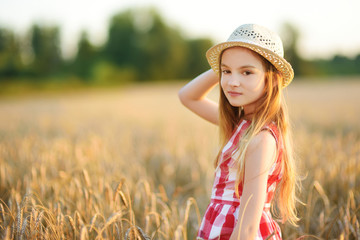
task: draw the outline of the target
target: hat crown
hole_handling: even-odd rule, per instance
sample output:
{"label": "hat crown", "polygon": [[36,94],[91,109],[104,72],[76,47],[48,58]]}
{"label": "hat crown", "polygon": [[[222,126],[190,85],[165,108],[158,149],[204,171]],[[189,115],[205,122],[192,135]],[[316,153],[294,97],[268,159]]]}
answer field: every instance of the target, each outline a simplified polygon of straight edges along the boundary
{"label": "hat crown", "polygon": [[281,57],[284,57],[284,53],[282,41],[278,35],[264,27],[254,24],[246,24],[238,27],[230,36],[227,41],[230,42],[242,42],[256,45],[269,50]]}

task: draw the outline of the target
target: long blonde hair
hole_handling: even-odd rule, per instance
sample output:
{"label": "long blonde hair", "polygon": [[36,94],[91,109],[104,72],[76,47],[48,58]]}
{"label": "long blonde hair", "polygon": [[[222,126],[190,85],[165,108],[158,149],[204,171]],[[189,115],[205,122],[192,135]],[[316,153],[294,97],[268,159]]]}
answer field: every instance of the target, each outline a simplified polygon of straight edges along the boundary
{"label": "long blonde hair", "polygon": [[[276,202],[280,217],[283,222],[288,221],[295,226],[298,220],[295,205],[297,201],[295,194],[295,190],[298,183],[296,176],[296,170],[293,157],[293,153],[288,116],[288,112],[283,97],[283,88],[282,90],[283,79],[281,75],[271,63],[258,54],[254,53],[261,58],[265,69],[265,84],[263,96],[258,100],[259,103],[252,117],[251,125],[247,128],[242,137],[238,147],[239,155],[237,162],[239,169],[237,175],[235,187],[236,194],[239,198],[239,193],[238,188],[239,184],[243,184],[245,161],[245,154],[251,138],[260,132],[264,126],[272,122],[276,125],[281,136],[283,145],[282,160],[283,175],[277,192],[278,196]],[[240,122],[244,117],[243,111],[238,107],[232,106],[228,101],[221,87],[220,86],[219,113],[220,141],[224,147],[229,140],[233,132]],[[221,152],[221,149],[215,161],[215,168],[219,164],[219,160]]]}

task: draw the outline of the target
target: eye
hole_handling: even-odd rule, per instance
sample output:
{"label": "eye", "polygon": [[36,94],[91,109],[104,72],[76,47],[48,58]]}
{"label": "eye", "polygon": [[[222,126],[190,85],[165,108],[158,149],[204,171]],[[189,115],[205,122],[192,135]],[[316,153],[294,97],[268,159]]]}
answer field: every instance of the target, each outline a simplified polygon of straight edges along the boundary
{"label": "eye", "polygon": [[251,71],[245,71],[244,70],[243,75],[247,75],[246,76],[253,74],[252,73]]}
{"label": "eye", "polygon": [[222,74],[227,74],[231,73],[231,71],[226,69],[223,69],[222,72]]}

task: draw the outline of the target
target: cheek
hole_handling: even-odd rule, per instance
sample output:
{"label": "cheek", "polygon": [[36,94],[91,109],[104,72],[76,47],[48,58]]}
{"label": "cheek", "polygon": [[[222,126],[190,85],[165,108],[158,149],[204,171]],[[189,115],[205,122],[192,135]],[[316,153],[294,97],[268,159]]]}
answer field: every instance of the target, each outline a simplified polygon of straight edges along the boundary
{"label": "cheek", "polygon": [[248,89],[255,92],[263,91],[265,84],[265,82],[264,77],[257,77],[253,79],[250,80],[252,81],[248,81],[247,84]]}
{"label": "cheek", "polygon": [[226,80],[222,77],[221,76],[220,85],[223,89],[224,88],[226,84]]}

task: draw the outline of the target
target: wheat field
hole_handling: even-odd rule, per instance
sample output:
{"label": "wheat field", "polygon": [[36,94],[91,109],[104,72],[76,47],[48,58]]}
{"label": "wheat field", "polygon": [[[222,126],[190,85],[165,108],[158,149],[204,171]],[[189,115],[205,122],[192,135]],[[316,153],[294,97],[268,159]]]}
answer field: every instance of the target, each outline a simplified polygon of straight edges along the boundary
{"label": "wheat field", "polygon": [[[199,223],[209,201],[213,177],[213,162],[218,150],[218,136],[217,127],[195,116],[181,105],[177,97],[177,92],[183,83],[169,84],[137,85],[108,90],[96,90],[53,95],[41,94],[18,98],[0,98],[0,239],[194,239]],[[306,204],[298,206],[300,220],[299,226],[281,225],[284,239],[360,239],[360,93],[360,79],[347,80],[339,79],[330,81],[295,81],[288,88],[287,98],[292,122],[297,161],[302,178],[302,190],[298,197]],[[211,94],[211,98],[217,99],[216,88]]]}

